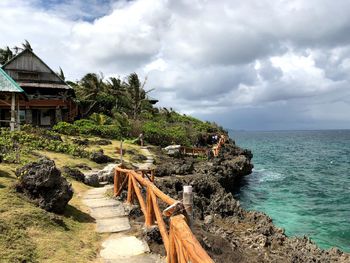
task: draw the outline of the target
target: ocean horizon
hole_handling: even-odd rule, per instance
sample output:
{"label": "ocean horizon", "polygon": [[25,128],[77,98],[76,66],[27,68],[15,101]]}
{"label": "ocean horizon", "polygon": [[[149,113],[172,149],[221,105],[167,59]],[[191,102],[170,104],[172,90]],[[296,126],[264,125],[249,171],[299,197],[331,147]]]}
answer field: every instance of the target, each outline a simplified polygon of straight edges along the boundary
{"label": "ocean horizon", "polygon": [[346,252],[350,252],[350,129],[327,129],[323,130],[289,130],[255,131],[229,130],[230,137],[241,147],[252,150],[254,169],[251,175],[247,176],[234,194],[244,208],[263,212],[270,216],[276,225],[284,228],[288,236],[308,236],[318,245],[322,248],[327,249],[331,247],[336,247]]}

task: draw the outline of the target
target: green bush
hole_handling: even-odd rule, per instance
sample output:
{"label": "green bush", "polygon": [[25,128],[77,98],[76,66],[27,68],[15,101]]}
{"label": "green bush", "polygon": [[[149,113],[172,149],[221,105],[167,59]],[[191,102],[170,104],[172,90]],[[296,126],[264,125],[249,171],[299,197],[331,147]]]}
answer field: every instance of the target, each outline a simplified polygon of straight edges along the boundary
{"label": "green bush", "polygon": [[147,142],[152,144],[159,145],[163,147],[172,144],[179,144],[188,146],[191,145],[191,140],[187,133],[185,128],[182,126],[168,126],[169,124],[165,122],[156,122],[151,121],[144,123],[143,128],[144,135]]}
{"label": "green bush", "polygon": [[70,124],[65,122],[60,122],[53,127],[53,130],[62,134],[71,135],[79,135],[96,136],[105,138],[112,139],[120,138],[123,134],[121,127],[117,124],[105,125],[100,125],[96,124],[93,120],[86,119],[82,119],[74,122],[74,124]]}
{"label": "green bush", "polygon": [[44,137],[47,135],[40,135],[40,131],[36,131],[35,133],[31,133],[24,131],[19,131],[11,132],[7,129],[0,129],[0,144],[1,154],[3,161],[12,163],[18,161],[18,156],[22,154],[30,153],[34,150],[45,150],[63,153],[69,154],[75,156],[84,157],[88,157],[89,153],[85,151],[83,147],[53,139],[52,137],[50,138]]}
{"label": "green bush", "polygon": [[69,135],[73,135],[73,136],[78,134],[79,132],[78,127],[74,125],[66,122],[58,122],[53,128],[53,130],[59,133]]}

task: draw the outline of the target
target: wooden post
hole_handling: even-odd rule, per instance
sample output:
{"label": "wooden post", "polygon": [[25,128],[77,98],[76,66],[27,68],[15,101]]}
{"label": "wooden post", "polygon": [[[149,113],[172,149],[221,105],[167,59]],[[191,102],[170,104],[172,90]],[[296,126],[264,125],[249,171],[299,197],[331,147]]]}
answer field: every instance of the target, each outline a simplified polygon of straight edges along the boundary
{"label": "wooden post", "polygon": [[20,129],[20,98],[18,94],[17,99],[17,127],[19,131]]}
{"label": "wooden post", "polygon": [[175,237],[173,231],[172,225],[170,223],[169,240],[169,247],[167,257],[167,263],[176,263],[177,261],[176,251],[175,244]]}
{"label": "wooden post", "polygon": [[119,170],[118,172],[115,168],[114,179],[114,195],[115,197],[119,189]]}
{"label": "wooden post", "polygon": [[11,110],[10,128],[11,131],[14,131],[15,129],[15,105],[16,107],[15,102],[16,98],[14,97],[16,96],[15,93],[12,93],[12,97]]}
{"label": "wooden post", "polygon": [[123,164],[123,140],[121,140],[120,143],[120,162],[122,166]]}
{"label": "wooden post", "polygon": [[149,227],[153,225],[154,223],[154,212],[153,207],[152,196],[150,192],[152,191],[150,187],[147,187],[146,204],[146,210],[145,221],[146,227]]}
{"label": "wooden post", "polygon": [[155,171],[153,168],[151,171],[151,181],[154,182],[154,175]]}
{"label": "wooden post", "polygon": [[131,177],[133,176],[130,173],[128,176],[128,186],[127,201],[128,204],[133,204],[133,182]]}
{"label": "wooden post", "polygon": [[193,216],[193,197],[192,186],[183,186],[183,202],[185,210],[187,214],[188,223],[190,227],[192,226]]}

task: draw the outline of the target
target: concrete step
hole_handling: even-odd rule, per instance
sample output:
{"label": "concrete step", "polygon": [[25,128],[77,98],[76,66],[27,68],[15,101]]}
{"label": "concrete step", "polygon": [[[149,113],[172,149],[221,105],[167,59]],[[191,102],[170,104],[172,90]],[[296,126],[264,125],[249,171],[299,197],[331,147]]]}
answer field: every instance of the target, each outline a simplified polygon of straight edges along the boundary
{"label": "concrete step", "polygon": [[90,208],[91,213],[90,211],[91,216],[95,218],[96,219],[111,218],[116,217],[120,217],[127,216],[127,213],[122,205],[117,205],[119,206],[114,206],[100,207]]}
{"label": "concrete step", "polygon": [[100,198],[96,199],[84,199],[82,200],[84,204],[91,208],[106,207],[118,206],[121,205],[121,202],[118,201],[113,199],[105,198]]}
{"label": "concrete step", "polygon": [[100,233],[113,233],[130,230],[131,227],[129,221],[128,217],[116,217],[112,218],[96,219],[97,226],[96,231]]}
{"label": "concrete step", "polygon": [[102,245],[103,248],[100,253],[101,257],[108,259],[117,259],[134,256],[140,255],[150,251],[147,243],[139,239],[134,236],[120,236],[118,237],[112,237],[103,242]]}

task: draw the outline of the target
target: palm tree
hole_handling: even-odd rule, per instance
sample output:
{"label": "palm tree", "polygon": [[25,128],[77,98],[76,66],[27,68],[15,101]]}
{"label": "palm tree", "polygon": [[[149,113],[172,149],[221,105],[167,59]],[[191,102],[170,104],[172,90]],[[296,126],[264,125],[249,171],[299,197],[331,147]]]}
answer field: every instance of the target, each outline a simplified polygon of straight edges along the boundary
{"label": "palm tree", "polygon": [[147,76],[143,82],[142,85],[136,73],[131,73],[127,78],[127,84],[129,93],[131,98],[132,108],[132,115],[135,120],[141,112],[143,107],[143,105],[145,105],[149,104],[146,94],[155,89],[152,89],[147,91],[146,92],[144,88],[147,81]]}
{"label": "palm tree", "polygon": [[6,63],[8,61],[13,57],[14,57],[14,55],[11,49],[7,46],[3,49],[0,48],[0,64],[2,65]]}
{"label": "palm tree", "polygon": [[107,89],[108,94],[111,94],[115,99],[115,109],[120,112],[126,112],[130,110],[130,97],[128,92],[127,91],[127,86],[125,82],[124,82],[119,78],[111,77],[107,82]]}
{"label": "palm tree", "polygon": [[57,72],[57,74],[64,82],[65,80],[65,76],[63,71],[61,67],[59,67],[59,72]]}
{"label": "palm tree", "polygon": [[98,98],[99,94],[105,90],[105,84],[103,81],[103,77],[102,73],[98,74],[92,73],[87,73],[79,82],[77,88],[77,95],[80,99],[82,102],[87,104],[87,108],[85,112],[84,111],[83,116],[87,116],[96,105],[98,101]]}
{"label": "palm tree", "polygon": [[25,40],[24,44],[23,42],[22,44],[23,50],[27,49],[31,51],[33,51],[32,47],[31,46],[31,45],[28,40]]}

